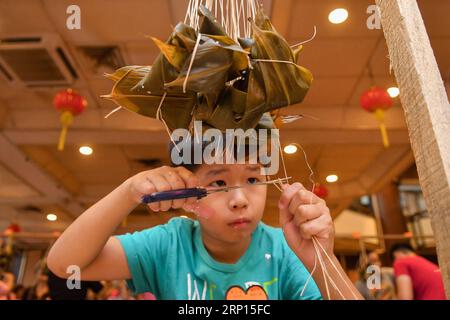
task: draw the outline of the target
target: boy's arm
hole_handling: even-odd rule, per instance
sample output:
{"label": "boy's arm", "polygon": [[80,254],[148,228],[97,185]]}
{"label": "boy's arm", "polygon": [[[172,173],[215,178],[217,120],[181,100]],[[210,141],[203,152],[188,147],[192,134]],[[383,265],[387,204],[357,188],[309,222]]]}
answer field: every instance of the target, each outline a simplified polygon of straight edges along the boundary
{"label": "boy's arm", "polygon": [[110,237],[124,218],[136,207],[135,203],[129,199],[127,192],[128,180],[105,197],[88,209],[69,226],[58,239],[51,249],[47,258],[47,264],[50,270],[58,276],[62,278],[66,278],[70,275],[67,273],[68,267],[74,265],[80,268],[82,280],[87,280],[128,279],[130,275],[127,265],[125,255],[118,240],[112,237]]}
{"label": "boy's arm", "polygon": [[[127,180],[113,191],[87,210],[72,223],[57,240],[51,249],[47,258],[47,264],[50,270],[58,276],[64,278],[70,276],[67,272],[69,266],[77,266],[81,271],[81,280],[90,280],[130,279],[130,274],[125,253],[118,239],[111,236],[122,221],[140,202],[142,195],[155,192],[183,188],[189,188],[197,186],[197,181],[194,175],[184,168],[176,168],[163,167],[140,173]],[[149,207],[154,211],[167,211],[171,208],[180,208],[186,203],[191,203],[193,199],[186,200],[166,201],[159,203],[152,203]]]}
{"label": "boy's arm", "polygon": [[[316,264],[316,269],[312,275],[324,299],[364,299],[361,295],[346,274],[333,252],[334,236],[334,229],[329,210],[323,200],[307,190],[299,183],[295,183],[292,185],[283,187],[283,193],[279,201],[280,217],[280,221],[286,240],[293,251],[299,258],[311,274]],[[322,271],[316,252],[320,252],[325,267]],[[324,272],[328,272],[329,278],[326,284]],[[313,244],[312,236],[318,241]],[[334,289],[335,286],[338,290]]]}

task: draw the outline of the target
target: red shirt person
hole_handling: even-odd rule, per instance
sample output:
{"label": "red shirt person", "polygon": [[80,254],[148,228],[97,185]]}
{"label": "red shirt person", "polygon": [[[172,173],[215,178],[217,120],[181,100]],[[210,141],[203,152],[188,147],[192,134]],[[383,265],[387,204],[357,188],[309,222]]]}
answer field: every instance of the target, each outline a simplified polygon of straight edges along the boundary
{"label": "red shirt person", "polygon": [[446,300],[442,276],[438,266],[426,259],[415,254],[412,248],[407,244],[396,244],[391,249],[391,255],[394,260],[394,271],[398,293],[398,299],[405,300]]}

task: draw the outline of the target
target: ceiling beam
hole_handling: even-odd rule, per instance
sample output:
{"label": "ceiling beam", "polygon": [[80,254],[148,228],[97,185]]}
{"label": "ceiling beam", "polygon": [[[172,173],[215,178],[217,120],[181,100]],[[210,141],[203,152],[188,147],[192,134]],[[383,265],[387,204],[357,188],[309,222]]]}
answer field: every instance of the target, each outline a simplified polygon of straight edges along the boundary
{"label": "ceiling beam", "polygon": [[68,191],[66,190],[56,181],[44,172],[39,166],[34,163],[12,142],[3,134],[0,133],[0,162],[19,178],[39,192],[45,197],[52,199],[54,204],[56,204],[75,217],[82,213],[85,209],[80,202],[76,201]]}
{"label": "ceiling beam", "polygon": [[405,146],[405,149],[400,148],[388,150],[390,152],[384,152],[378,157],[372,161],[370,165],[359,178],[344,184],[336,185],[330,192],[330,200],[334,201],[338,200],[339,205],[332,211],[333,218],[336,218],[343,210],[347,208],[356,197],[376,193],[388,183],[397,178],[412,165],[414,164],[414,159],[413,154],[410,148]]}
{"label": "ceiling beam", "polygon": [[3,129],[5,126],[6,122],[8,118],[8,113],[9,111],[6,105],[1,103],[1,100],[0,103],[0,129]]}

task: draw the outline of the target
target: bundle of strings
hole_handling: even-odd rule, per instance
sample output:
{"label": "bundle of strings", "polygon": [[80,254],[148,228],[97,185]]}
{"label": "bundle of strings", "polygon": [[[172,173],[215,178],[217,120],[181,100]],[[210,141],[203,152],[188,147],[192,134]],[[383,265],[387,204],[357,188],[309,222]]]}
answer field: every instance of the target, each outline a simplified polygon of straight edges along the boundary
{"label": "bundle of strings", "polygon": [[200,6],[203,5],[214,14],[217,20],[222,26],[227,34],[236,41],[240,38],[251,38],[251,25],[250,21],[254,21],[260,4],[255,0],[190,0],[189,3],[184,23],[188,24],[197,31],[199,31],[199,17],[197,13]]}
{"label": "bundle of strings", "polygon": [[[318,239],[314,235],[311,239],[315,251],[314,264],[313,268],[301,292],[300,296],[303,296],[305,291],[317,268],[317,262],[319,263],[325,285],[328,300],[331,299],[329,284],[333,287],[341,298],[341,299],[346,300],[345,296],[333,280],[327,266],[327,261],[345,284],[347,288],[352,294],[354,299],[357,300],[358,298],[354,291],[349,285],[339,269]],[[311,193],[314,194],[314,189],[316,185],[314,178],[314,172],[308,160],[306,152],[302,146],[298,145],[301,149],[303,153],[306,164],[310,172],[309,180],[312,184],[312,188]],[[283,181],[285,181],[288,176],[285,164],[283,153],[280,146],[279,152],[280,151],[285,178],[274,182],[274,184],[282,193]],[[310,204],[313,204],[313,196],[311,196]]]}

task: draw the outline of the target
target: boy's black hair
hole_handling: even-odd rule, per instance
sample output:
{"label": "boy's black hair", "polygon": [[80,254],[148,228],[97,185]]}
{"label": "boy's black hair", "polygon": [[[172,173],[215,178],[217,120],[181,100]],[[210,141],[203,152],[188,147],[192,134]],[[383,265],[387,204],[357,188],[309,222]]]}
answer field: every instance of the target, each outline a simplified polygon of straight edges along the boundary
{"label": "boy's black hair", "polygon": [[414,252],[414,250],[410,244],[402,242],[403,243],[399,243],[393,244],[390,248],[390,256],[391,260],[394,260],[394,253],[399,251],[405,253]]}
{"label": "boy's black hair", "polygon": [[[183,162],[181,164],[177,164],[173,163],[172,154],[173,149],[175,148],[175,144],[173,142],[169,142],[168,148],[170,163],[172,167],[183,167],[191,171],[191,172],[195,172],[202,164],[196,164],[194,160],[194,154],[193,150],[201,144],[201,148],[202,154],[207,146],[214,143],[218,143],[215,141],[202,141],[198,142],[193,139],[191,139],[189,147],[191,152],[190,151],[191,156],[187,163]],[[243,143],[240,148],[244,149],[245,158],[248,159],[250,155],[250,151],[254,150],[258,153],[261,147],[258,145],[254,149],[249,147],[251,146],[247,143]],[[233,154],[235,161],[237,156],[238,148],[238,144],[235,138],[233,146]],[[224,151],[226,151],[226,136],[225,132],[222,136],[222,141],[224,142],[222,145]],[[180,156],[182,157],[183,153],[181,149]],[[257,162],[259,163],[259,158]]]}

